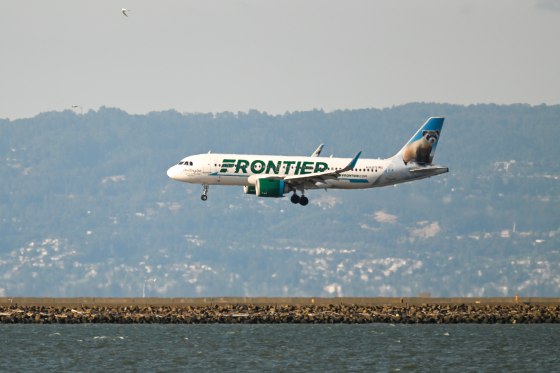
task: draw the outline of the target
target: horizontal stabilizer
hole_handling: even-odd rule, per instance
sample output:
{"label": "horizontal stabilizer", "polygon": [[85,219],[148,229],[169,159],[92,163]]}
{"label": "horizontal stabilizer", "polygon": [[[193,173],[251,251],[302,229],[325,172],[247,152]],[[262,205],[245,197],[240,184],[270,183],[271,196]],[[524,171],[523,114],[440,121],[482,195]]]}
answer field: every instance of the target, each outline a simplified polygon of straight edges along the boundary
{"label": "horizontal stabilizer", "polygon": [[448,167],[436,166],[431,166],[427,167],[423,167],[413,168],[409,171],[413,174],[431,176],[447,173],[450,169]]}

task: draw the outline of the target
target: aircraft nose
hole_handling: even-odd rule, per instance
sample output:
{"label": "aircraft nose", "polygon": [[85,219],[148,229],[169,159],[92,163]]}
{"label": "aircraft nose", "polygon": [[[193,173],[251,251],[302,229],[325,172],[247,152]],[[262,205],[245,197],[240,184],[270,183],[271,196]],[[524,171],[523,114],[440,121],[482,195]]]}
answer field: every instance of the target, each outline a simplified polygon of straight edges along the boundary
{"label": "aircraft nose", "polygon": [[167,171],[167,176],[172,179],[176,179],[177,177],[177,168],[175,164],[174,166],[170,167]]}

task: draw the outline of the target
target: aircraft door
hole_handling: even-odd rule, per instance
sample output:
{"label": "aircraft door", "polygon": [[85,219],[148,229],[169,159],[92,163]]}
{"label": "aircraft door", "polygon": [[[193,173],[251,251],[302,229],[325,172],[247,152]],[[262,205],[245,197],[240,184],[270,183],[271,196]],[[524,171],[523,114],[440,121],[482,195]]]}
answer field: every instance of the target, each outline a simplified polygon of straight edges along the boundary
{"label": "aircraft door", "polygon": [[219,171],[220,171],[220,159],[214,158],[213,160],[212,158],[212,163],[210,165],[211,170],[212,174],[216,175],[216,182],[219,183],[220,183],[221,179]]}
{"label": "aircraft door", "polygon": [[204,160],[203,167],[203,173],[206,175],[212,175],[210,176],[216,177],[216,182],[218,183],[220,182],[219,169],[219,160],[213,157],[208,157]]}

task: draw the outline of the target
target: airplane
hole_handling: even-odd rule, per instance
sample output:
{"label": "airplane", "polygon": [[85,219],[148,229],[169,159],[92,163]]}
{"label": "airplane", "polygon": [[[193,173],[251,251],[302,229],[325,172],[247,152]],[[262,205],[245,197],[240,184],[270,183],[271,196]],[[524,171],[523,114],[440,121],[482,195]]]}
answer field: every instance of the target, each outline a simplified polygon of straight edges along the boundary
{"label": "airplane", "polygon": [[210,185],[242,186],[244,193],[264,197],[282,197],[292,192],[290,199],[292,203],[305,206],[310,202],[304,192],[314,189],[361,189],[381,187],[422,179],[449,172],[448,167],[433,165],[432,162],[444,121],[444,117],[430,117],[394,156],[384,159],[362,159],[360,150],[353,158],[320,157],[323,143],[309,156],[292,156],[210,153],[187,156],[167,170],[167,176],[174,180],[201,185],[203,189],[201,199],[206,202]]}

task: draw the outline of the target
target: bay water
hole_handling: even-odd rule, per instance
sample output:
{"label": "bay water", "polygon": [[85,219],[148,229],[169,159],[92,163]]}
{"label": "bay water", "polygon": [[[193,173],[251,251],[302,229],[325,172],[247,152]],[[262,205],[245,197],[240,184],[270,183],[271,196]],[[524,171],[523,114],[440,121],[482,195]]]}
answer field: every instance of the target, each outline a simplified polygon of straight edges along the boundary
{"label": "bay water", "polygon": [[407,372],[411,371],[534,372],[560,372],[560,324],[516,325],[478,325],[470,324],[436,325],[365,324],[305,325],[286,324],[262,325],[236,325],[220,324],[198,325],[130,325],[108,324],[58,325],[18,324],[14,325],[0,325],[0,372],[62,371],[67,372],[136,371],[171,372],[198,371],[228,371],[251,372],[261,371],[318,372]]}

